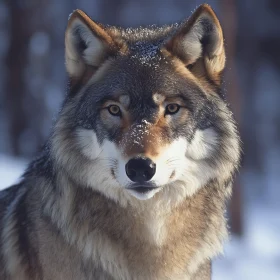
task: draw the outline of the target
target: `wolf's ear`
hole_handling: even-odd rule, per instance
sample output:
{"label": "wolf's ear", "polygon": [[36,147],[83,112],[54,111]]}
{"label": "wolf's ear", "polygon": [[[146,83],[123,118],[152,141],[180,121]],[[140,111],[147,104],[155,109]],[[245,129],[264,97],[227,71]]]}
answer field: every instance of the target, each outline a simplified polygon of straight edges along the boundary
{"label": "wolf's ear", "polygon": [[71,78],[80,78],[88,68],[95,70],[100,66],[102,62],[116,50],[116,45],[113,39],[103,27],[92,20],[81,10],[76,10],[70,15],[65,36],[65,52],[66,68]]}
{"label": "wolf's ear", "polygon": [[[181,26],[176,34],[167,42],[166,47],[169,52],[179,58],[189,69],[193,68],[194,74],[203,75],[198,72],[206,72],[209,78],[217,84],[220,84],[220,74],[225,66],[225,57],[223,33],[221,26],[214,12],[209,5],[203,4],[197,8],[197,9],[187,21]],[[197,63],[200,66],[195,67]]]}

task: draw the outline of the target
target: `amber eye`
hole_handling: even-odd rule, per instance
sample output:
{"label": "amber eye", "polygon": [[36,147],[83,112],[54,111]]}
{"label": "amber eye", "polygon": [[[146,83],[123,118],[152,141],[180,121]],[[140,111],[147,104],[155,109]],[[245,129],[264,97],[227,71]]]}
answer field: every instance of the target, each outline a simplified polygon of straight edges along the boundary
{"label": "amber eye", "polygon": [[177,104],[170,104],[166,106],[165,114],[169,114],[170,115],[175,114],[180,110],[180,106]]}
{"label": "amber eye", "polygon": [[119,106],[115,105],[111,105],[107,107],[108,110],[111,115],[116,116],[121,116],[121,111]]}

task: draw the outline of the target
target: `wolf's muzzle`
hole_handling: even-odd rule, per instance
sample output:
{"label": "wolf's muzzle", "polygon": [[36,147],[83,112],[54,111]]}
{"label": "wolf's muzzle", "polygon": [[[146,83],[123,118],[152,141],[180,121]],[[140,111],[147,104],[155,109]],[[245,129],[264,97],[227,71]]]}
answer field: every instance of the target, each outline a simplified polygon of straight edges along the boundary
{"label": "wolf's muzzle", "polygon": [[128,161],[125,167],[128,178],[132,181],[138,183],[143,183],[148,181],[151,180],[154,175],[156,171],[156,165],[151,159],[144,157],[135,157],[137,158],[133,158]]}

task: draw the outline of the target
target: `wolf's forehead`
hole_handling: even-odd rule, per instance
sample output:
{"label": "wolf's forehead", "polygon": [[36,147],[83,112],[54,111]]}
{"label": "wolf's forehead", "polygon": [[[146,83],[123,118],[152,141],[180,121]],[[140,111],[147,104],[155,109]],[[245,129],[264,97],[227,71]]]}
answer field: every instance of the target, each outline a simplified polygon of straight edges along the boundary
{"label": "wolf's forehead", "polygon": [[[163,103],[166,98],[166,96],[160,93],[158,93],[156,92],[151,94],[151,100],[149,100],[153,102],[153,104],[159,105]],[[131,102],[131,97],[127,94],[121,94],[118,99],[121,104],[125,107],[128,108],[130,106]],[[138,99],[139,103],[141,100]]]}
{"label": "wolf's forehead", "polygon": [[152,67],[156,65],[158,59],[159,61],[159,56],[158,54],[159,50],[158,46],[154,45],[148,45],[150,46],[143,47],[143,49],[136,51],[133,52],[131,56],[132,61],[133,60],[137,60],[140,64],[145,65]]}
{"label": "wolf's forehead", "polygon": [[[131,96],[128,94],[122,94],[117,97],[117,101],[119,101],[125,108],[129,108],[132,103],[135,104],[133,96]],[[159,105],[164,102],[165,98],[166,98],[165,95],[155,92],[156,93],[151,93],[151,97],[150,100],[146,100],[146,103],[153,103],[152,105]],[[144,103],[142,102],[144,101],[138,98],[137,99],[136,101],[138,101],[135,107],[138,107],[137,104],[140,105],[140,103]],[[149,104],[145,104],[147,105]]]}
{"label": "wolf's forehead", "polygon": [[119,102],[125,107],[129,107],[130,103],[130,96],[126,94],[123,94],[119,96]]}

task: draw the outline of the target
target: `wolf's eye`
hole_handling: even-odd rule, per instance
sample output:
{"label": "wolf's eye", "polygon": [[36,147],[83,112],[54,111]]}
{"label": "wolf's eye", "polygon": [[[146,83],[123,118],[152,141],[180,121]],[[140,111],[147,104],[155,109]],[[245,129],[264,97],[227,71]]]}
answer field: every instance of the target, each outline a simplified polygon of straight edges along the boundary
{"label": "wolf's eye", "polygon": [[107,107],[108,110],[111,115],[116,116],[121,116],[121,111],[119,106],[115,105],[109,105],[111,106]]}
{"label": "wolf's eye", "polygon": [[180,106],[177,104],[173,104],[175,103],[167,105],[165,110],[165,114],[167,114],[171,115],[176,113],[180,110]]}
{"label": "wolf's eye", "polygon": [[194,65],[195,64],[188,64],[186,67],[187,69],[191,71],[193,69]]}

